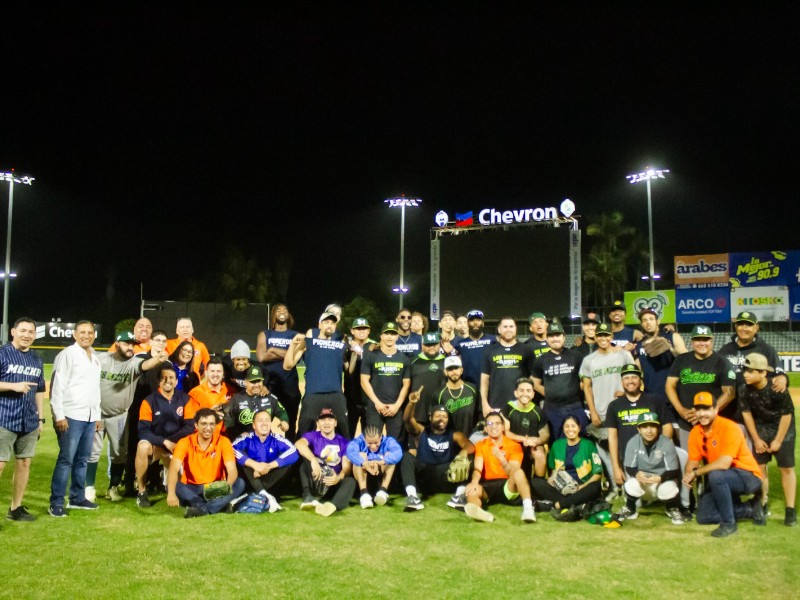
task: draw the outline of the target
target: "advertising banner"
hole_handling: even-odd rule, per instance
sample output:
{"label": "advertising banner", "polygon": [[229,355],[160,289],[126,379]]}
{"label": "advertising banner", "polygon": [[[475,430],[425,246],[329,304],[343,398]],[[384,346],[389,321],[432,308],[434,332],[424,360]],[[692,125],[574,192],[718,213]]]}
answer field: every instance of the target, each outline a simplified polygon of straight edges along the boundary
{"label": "advertising banner", "polygon": [[681,256],[674,256],[674,279],[676,287],[701,287],[727,286],[729,282],[729,254],[705,254],[703,255]]}
{"label": "advertising banner", "polygon": [[790,300],[790,319],[793,321],[800,321],[800,286],[795,285],[789,288],[790,292],[789,296]]}
{"label": "advertising banner", "polygon": [[676,323],[704,323],[731,322],[730,294],[727,287],[713,288],[692,288],[676,290]]}
{"label": "advertising banner", "polygon": [[750,311],[757,315],[759,321],[789,321],[789,299],[788,286],[768,286],[766,287],[746,287],[732,288],[730,293],[731,299],[731,315],[734,316],[742,311]]}
{"label": "advertising banner", "polygon": [[793,286],[800,285],[800,251],[787,251],[787,256],[783,268],[785,271],[788,285]]}
{"label": "advertising banner", "polygon": [[660,323],[676,323],[675,296],[675,290],[647,291],[637,291],[625,292],[624,297],[626,308],[626,324],[633,325],[639,325],[638,313],[645,307],[651,307],[658,313]]}
{"label": "advertising banner", "polygon": [[581,231],[577,229],[570,231],[570,315],[581,315],[582,311],[581,300],[582,294],[581,281],[582,283],[581,270]]}
{"label": "advertising banner", "polygon": [[434,238],[431,243],[430,294],[430,308],[429,317],[433,320],[440,320],[440,241]]}
{"label": "advertising banner", "polygon": [[[36,345],[61,345],[65,346],[73,344],[75,341],[73,335],[76,326],[76,322],[70,322],[51,321],[47,322],[36,322]],[[96,340],[102,340],[102,325],[96,323]]]}
{"label": "advertising banner", "polygon": [[800,352],[778,352],[780,364],[784,371],[788,373],[800,373]]}
{"label": "advertising banner", "polygon": [[730,253],[730,283],[732,288],[745,287],[778,286],[785,286],[790,284],[787,261],[788,253],[784,251],[773,251],[769,252]]}

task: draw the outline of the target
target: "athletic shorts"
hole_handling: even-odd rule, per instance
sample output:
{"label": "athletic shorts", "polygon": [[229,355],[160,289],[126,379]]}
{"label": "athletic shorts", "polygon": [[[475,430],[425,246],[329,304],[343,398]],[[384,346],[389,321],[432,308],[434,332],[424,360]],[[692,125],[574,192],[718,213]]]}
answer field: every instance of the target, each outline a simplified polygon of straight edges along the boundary
{"label": "athletic shorts", "polygon": [[516,504],[519,497],[519,492],[511,492],[508,486],[510,480],[506,479],[483,480],[481,484],[488,499],[488,503],[495,503]]}
{"label": "athletic shorts", "polygon": [[795,437],[788,441],[784,440],[778,451],[774,453],[770,452],[762,453],[758,453],[754,452],[754,457],[759,465],[764,465],[768,464],[774,455],[777,464],[779,468],[794,468],[795,464]]}
{"label": "athletic shorts", "polygon": [[35,454],[35,447],[39,437],[39,430],[37,429],[27,433],[14,432],[0,427],[0,462],[9,462],[13,454],[17,459],[32,458]]}

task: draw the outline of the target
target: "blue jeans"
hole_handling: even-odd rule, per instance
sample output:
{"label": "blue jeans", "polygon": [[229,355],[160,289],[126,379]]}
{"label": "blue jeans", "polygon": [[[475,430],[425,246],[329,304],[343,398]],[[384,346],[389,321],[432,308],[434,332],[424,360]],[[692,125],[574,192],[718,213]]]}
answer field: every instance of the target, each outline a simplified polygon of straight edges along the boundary
{"label": "blue jeans", "polygon": [[228,495],[208,501],[204,498],[203,493],[204,486],[201,484],[185,484],[179,481],[176,486],[176,493],[182,506],[204,506],[209,514],[214,514],[220,512],[230,501],[244,493],[245,485],[244,479],[239,476],[232,486],[232,492]]}
{"label": "blue jeans", "polygon": [[[698,504],[698,522],[712,523],[717,522],[730,524],[735,523],[736,517],[734,506],[734,496],[738,504],[739,495],[753,494],[761,489],[761,480],[752,473],[743,469],[731,468],[726,470],[717,470],[709,472],[706,476],[706,489],[702,499],[709,495],[713,501],[712,503],[704,502]],[[715,521],[718,513],[719,521]]]}
{"label": "blue jeans", "polygon": [[69,498],[71,502],[79,502],[85,500],[85,483],[87,463],[91,454],[96,426],[96,421],[79,421],[67,417],[68,429],[63,433],[56,431],[59,450],[51,482],[51,489],[50,506],[63,506],[66,493],[67,480],[71,479]]}

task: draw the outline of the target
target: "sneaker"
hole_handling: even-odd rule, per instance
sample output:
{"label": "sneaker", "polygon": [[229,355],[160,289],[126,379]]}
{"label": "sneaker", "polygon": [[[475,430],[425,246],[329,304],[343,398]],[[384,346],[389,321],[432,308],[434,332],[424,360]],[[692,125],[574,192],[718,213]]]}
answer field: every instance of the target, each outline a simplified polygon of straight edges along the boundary
{"label": "sneaker", "polygon": [[670,518],[672,525],[681,525],[686,522],[681,512],[678,508],[668,508],[665,512],[666,516]]}
{"label": "sneaker", "polygon": [[363,493],[360,498],[360,504],[362,509],[368,509],[374,507],[373,501],[371,497],[368,493]]}
{"label": "sneaker", "polygon": [[447,506],[458,510],[464,510],[466,503],[466,499],[464,494],[455,495],[451,496],[451,497],[447,503]]}
{"label": "sneaker", "polygon": [[48,514],[52,517],[56,517],[60,518],[68,516],[63,506],[61,505],[54,505],[49,507]]}
{"label": "sneaker", "polygon": [[408,496],[406,499],[404,509],[405,512],[412,512],[424,509],[424,505],[421,501],[417,496]]}
{"label": "sneaker", "polygon": [[85,499],[78,501],[74,501],[70,500],[67,505],[67,509],[96,510],[100,507],[97,504],[87,499]]}
{"label": "sneaker", "polygon": [[320,505],[319,501],[311,495],[307,495],[303,497],[300,506],[300,510],[306,510],[310,511],[315,510],[316,507]]}
{"label": "sneaker", "polygon": [[137,494],[136,503],[139,508],[151,508],[151,503],[146,492],[142,492]]}
{"label": "sneaker", "polygon": [[693,515],[692,511],[688,508],[682,506],[679,510],[684,521],[687,522],[691,522],[693,519]]}
{"label": "sneaker", "polygon": [[711,534],[712,537],[721,538],[726,537],[733,534],[737,532],[737,527],[736,523],[721,523],[718,528],[714,530]]}
{"label": "sneaker", "polygon": [[186,518],[192,518],[205,516],[208,514],[207,509],[203,506],[190,506],[186,508],[184,516]]}
{"label": "sneaker", "polygon": [[247,493],[244,493],[228,502],[228,503],[225,507],[224,511],[229,514],[235,513],[238,505],[249,496]]}
{"label": "sneaker", "polygon": [[761,498],[762,494],[759,493],[755,495],[752,501],[752,509],[753,517],[752,515],[753,524],[759,526],[766,526],[766,517],[764,513],[764,507]]}
{"label": "sneaker", "polygon": [[266,492],[266,496],[269,504],[267,509],[269,513],[274,513],[282,510],[282,507],[274,496]]}
{"label": "sneaker", "polygon": [[121,502],[124,498],[123,494],[120,491],[119,486],[110,486],[107,491],[106,498],[114,502]]}
{"label": "sneaker", "polygon": [[328,517],[337,511],[336,506],[331,502],[324,502],[326,503],[316,505],[315,512],[319,515],[324,517]]}
{"label": "sneaker", "polygon": [[614,500],[618,497],[619,493],[619,488],[613,488],[606,493],[605,498],[606,502],[610,503],[610,504],[614,502]]}
{"label": "sneaker", "polygon": [[548,512],[554,508],[554,502],[549,500],[537,500],[534,504],[535,510],[541,513]]}
{"label": "sneaker", "polygon": [[478,521],[490,523],[493,522],[494,518],[492,514],[484,510],[475,504],[467,503],[464,509],[466,515],[472,519]]}
{"label": "sneaker", "polygon": [[36,520],[36,517],[28,512],[27,508],[21,505],[13,510],[9,508],[6,518],[10,520],[17,521],[23,521],[28,522]]}
{"label": "sneaker", "polygon": [[96,490],[95,486],[87,486],[85,489],[85,498],[91,502],[95,502],[96,500]]}
{"label": "sneaker", "polygon": [[785,508],[785,512],[784,525],[789,527],[793,527],[797,525],[796,508]]}
{"label": "sneaker", "polygon": [[386,504],[388,500],[388,494],[385,490],[381,489],[375,496],[374,500],[376,505],[382,506]]}
{"label": "sneaker", "polygon": [[626,504],[616,514],[616,516],[619,521],[630,520],[634,520],[638,518],[638,512],[630,510]]}
{"label": "sneaker", "polygon": [[522,521],[528,523],[536,523],[536,517],[534,508],[532,506],[530,507],[523,508],[521,518]]}

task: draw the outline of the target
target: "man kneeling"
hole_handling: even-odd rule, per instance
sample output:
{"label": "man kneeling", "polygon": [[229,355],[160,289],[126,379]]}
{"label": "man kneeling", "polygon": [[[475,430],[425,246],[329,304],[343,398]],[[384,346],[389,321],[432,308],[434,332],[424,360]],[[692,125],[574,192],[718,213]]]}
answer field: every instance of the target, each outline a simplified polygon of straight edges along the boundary
{"label": "man kneeling", "polygon": [[[216,427],[218,420],[217,413],[207,407],[197,411],[194,418],[196,432],[180,440],[175,447],[169,470],[167,504],[172,507],[187,506],[184,517],[189,518],[202,516],[219,512],[233,500],[243,493],[245,486],[244,481],[238,477],[233,447],[228,439],[220,434]],[[178,479],[181,469],[180,482]]]}

